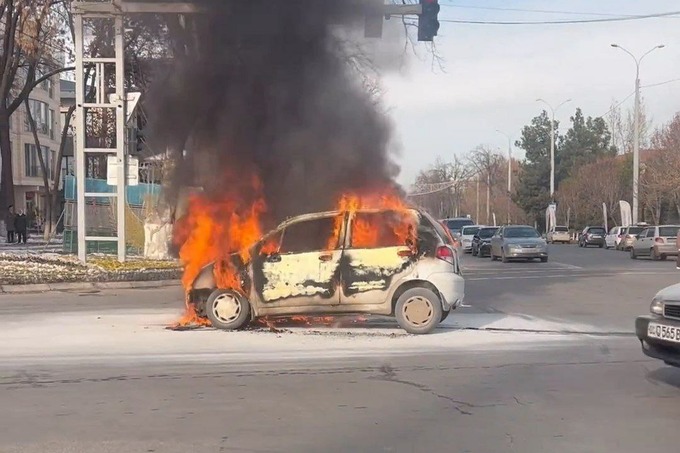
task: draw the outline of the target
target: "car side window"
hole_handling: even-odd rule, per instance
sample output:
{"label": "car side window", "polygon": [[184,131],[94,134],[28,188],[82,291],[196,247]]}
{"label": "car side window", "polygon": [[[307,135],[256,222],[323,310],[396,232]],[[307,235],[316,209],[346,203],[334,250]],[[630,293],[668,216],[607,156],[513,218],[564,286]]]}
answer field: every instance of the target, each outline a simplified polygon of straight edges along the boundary
{"label": "car side window", "polygon": [[647,231],[649,230],[645,229],[643,230],[639,233],[638,234],[637,236],[641,238],[644,237],[646,237],[647,233]]}
{"label": "car side window", "polygon": [[336,217],[325,217],[309,220],[305,220],[291,224],[285,227],[281,243],[280,250],[280,254],[293,253],[302,253],[327,250],[329,243],[333,241],[334,233],[336,225]]}
{"label": "car side window", "polygon": [[655,235],[655,229],[651,228],[653,229],[649,229],[647,233],[647,237],[654,237]]}
{"label": "car side window", "polygon": [[[394,211],[383,211],[379,212],[358,212],[352,220],[350,230],[350,248],[376,248],[411,245],[416,236],[430,235],[434,234],[426,228],[418,228],[418,220],[410,212],[406,213]],[[437,241],[436,237],[427,239]]]}

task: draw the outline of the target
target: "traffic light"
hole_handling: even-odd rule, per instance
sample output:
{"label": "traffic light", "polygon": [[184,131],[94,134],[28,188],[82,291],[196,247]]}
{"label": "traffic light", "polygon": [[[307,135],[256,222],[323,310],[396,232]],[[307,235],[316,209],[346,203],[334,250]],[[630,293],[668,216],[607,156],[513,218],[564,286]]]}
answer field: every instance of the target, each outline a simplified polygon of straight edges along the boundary
{"label": "traffic light", "polygon": [[437,0],[419,0],[422,7],[422,12],[418,17],[418,41],[433,41],[433,37],[438,35],[437,34],[440,24],[438,20],[438,14],[440,10],[440,6]]}

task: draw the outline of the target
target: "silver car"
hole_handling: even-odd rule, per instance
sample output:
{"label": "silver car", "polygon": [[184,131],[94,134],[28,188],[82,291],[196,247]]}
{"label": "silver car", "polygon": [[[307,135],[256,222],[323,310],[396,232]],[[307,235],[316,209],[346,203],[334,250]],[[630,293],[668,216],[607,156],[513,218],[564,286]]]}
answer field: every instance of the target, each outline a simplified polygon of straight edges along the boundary
{"label": "silver car", "polygon": [[664,260],[669,256],[678,256],[678,250],[676,240],[680,225],[662,225],[660,226],[652,226],[645,229],[638,234],[636,239],[630,247],[630,258],[635,259],[641,256],[648,256],[653,260]]}
{"label": "silver car", "polygon": [[542,262],[548,262],[548,254],[547,243],[534,227],[523,225],[502,226],[492,238],[491,243],[491,260],[501,259],[504,263],[514,259],[520,259],[531,260],[537,258]]}
{"label": "silver car", "polygon": [[[464,296],[464,280],[461,273],[457,254],[444,227],[426,213],[415,209],[400,210],[363,210],[343,212],[337,211],[304,215],[289,219],[259,241],[245,253],[231,255],[227,260],[207,265],[194,280],[187,297],[199,316],[207,317],[214,327],[230,330],[243,327],[252,319],[265,316],[368,314],[395,316],[401,327],[410,333],[430,333],[455,308],[462,303]],[[408,228],[408,236],[398,233],[405,224]],[[237,285],[227,276],[239,275]],[[251,257],[244,261],[241,256]]]}

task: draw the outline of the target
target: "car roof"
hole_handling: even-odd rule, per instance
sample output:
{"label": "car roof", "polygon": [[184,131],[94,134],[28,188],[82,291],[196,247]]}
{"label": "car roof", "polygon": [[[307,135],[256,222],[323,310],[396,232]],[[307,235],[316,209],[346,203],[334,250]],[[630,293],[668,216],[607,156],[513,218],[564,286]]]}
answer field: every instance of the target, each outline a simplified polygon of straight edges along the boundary
{"label": "car roof", "polygon": [[[296,223],[300,221],[311,220],[337,216],[346,211],[336,210],[328,211],[304,214],[288,218],[277,226],[276,229],[282,228],[292,223]],[[367,213],[373,213],[391,211],[396,211],[399,209],[383,208],[368,208],[366,209],[358,209],[352,212]],[[414,207],[406,207],[405,209],[422,216],[423,212],[419,209]]]}

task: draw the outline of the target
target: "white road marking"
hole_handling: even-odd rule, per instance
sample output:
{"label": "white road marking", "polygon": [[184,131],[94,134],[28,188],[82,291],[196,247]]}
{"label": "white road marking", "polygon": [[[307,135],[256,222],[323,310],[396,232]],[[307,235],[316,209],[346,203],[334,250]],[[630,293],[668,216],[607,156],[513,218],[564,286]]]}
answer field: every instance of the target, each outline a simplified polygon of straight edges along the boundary
{"label": "white road marking", "polygon": [[475,277],[465,277],[464,275],[466,281],[497,280],[537,279],[546,278],[563,278],[586,277],[590,278],[595,277],[629,275],[668,275],[677,274],[677,271],[665,271],[667,272],[651,271],[646,272],[644,271],[609,271],[599,271],[585,274],[578,274],[574,273],[550,275],[523,275],[501,276]]}

